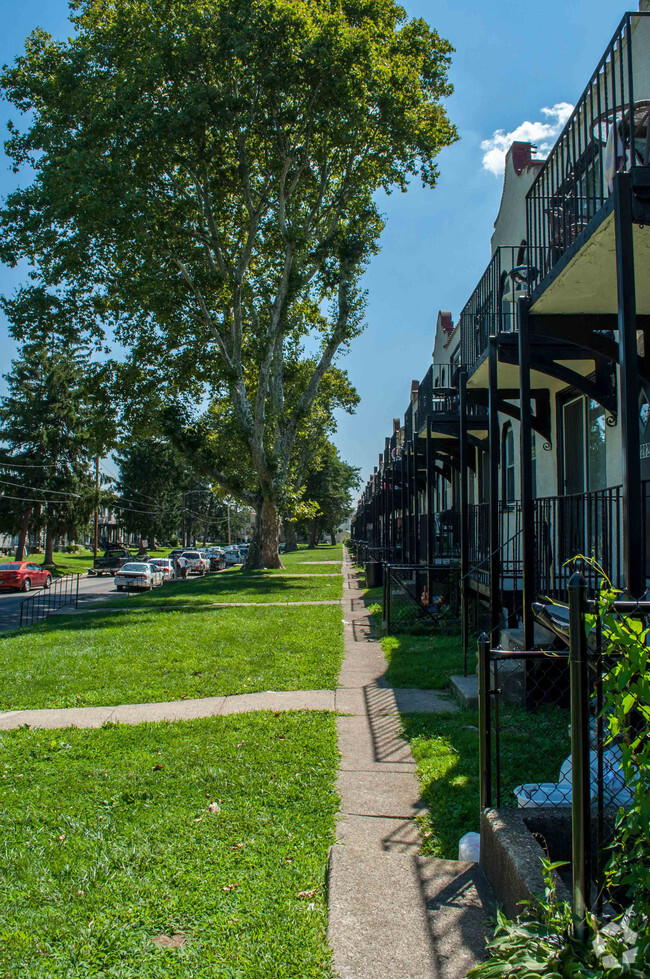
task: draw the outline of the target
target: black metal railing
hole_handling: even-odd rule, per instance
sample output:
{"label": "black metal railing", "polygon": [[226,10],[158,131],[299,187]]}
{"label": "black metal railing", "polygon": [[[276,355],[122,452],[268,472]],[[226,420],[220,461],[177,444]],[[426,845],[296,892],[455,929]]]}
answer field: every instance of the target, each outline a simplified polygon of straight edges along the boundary
{"label": "black metal railing", "polygon": [[[612,582],[619,583],[622,571],[622,498],[620,485],[602,490],[573,495],[538,498],[534,500],[535,547],[535,580],[537,593],[564,602],[568,601],[568,584],[575,567],[570,562],[575,555],[582,555],[594,561]],[[583,567],[591,589],[597,584],[598,574],[588,563]]]}
{"label": "black metal railing", "polygon": [[[587,907],[599,911],[607,897],[604,869],[619,813],[633,802],[636,782],[624,770],[622,745],[645,740],[650,734],[650,704],[641,703],[633,690],[628,702],[611,690],[611,677],[625,654],[625,645],[616,648],[614,620],[639,619],[642,627],[647,625],[650,602],[615,601],[600,609],[586,598],[587,581],[581,574],[573,574],[569,587],[570,649],[558,652],[496,650],[485,635],[479,641],[479,759],[481,808],[520,808],[528,829],[542,840],[548,857],[568,864],[564,881],[573,897],[573,909],[580,922]],[[630,628],[623,639],[643,643],[642,630]]]}
{"label": "black metal railing", "polygon": [[383,623],[386,632],[428,630],[432,628],[456,628],[458,623],[460,592],[459,588],[460,570],[459,565],[425,564],[395,564],[385,563],[383,567]]}
{"label": "black metal railing", "polygon": [[650,13],[640,12],[625,15],[551,152],[537,176],[527,196],[527,239],[529,243],[529,262],[543,279],[603,207],[612,193],[614,176],[616,170],[629,170],[650,163],[650,73],[648,69],[648,49],[650,42]]}
{"label": "black metal railing", "polygon": [[500,246],[496,251],[460,315],[461,339],[461,364],[470,374],[487,349],[489,336],[505,332],[516,332],[518,328],[518,299],[527,294],[528,259],[525,246]]}
{"label": "black metal railing", "polygon": [[[498,535],[501,578],[500,586],[502,591],[516,591],[520,589],[522,568],[521,551],[521,536],[522,532],[521,505],[519,501],[508,503],[500,500],[498,510],[499,531]],[[490,503],[482,503],[468,506],[467,511],[469,551],[468,555],[470,568],[469,579],[486,587],[489,582],[490,560]]]}
{"label": "black metal railing", "polygon": [[79,574],[67,574],[53,581],[50,588],[34,594],[22,601],[20,608],[20,628],[32,625],[46,618],[54,612],[65,606],[78,606],[79,584]]}

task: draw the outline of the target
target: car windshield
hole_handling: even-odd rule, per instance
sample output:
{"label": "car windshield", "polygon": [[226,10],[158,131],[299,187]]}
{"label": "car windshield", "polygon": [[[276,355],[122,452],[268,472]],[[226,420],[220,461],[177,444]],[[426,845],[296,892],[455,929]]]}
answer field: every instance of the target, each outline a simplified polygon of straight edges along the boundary
{"label": "car windshield", "polygon": [[200,556],[199,552],[185,551],[182,556],[189,559],[196,559],[200,557]]}
{"label": "car windshield", "polygon": [[122,571],[131,572],[141,572],[149,570],[149,565],[145,563],[127,563],[122,567]]}
{"label": "car windshield", "polygon": [[7,570],[17,570],[22,567],[21,563],[12,562],[10,563],[4,563],[0,564],[0,571]]}

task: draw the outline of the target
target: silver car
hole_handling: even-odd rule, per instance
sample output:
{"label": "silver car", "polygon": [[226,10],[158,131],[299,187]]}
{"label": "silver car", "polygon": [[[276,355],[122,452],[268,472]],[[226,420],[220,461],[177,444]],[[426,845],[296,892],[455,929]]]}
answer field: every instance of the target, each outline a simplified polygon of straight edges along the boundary
{"label": "silver car", "polygon": [[114,579],[117,590],[132,589],[151,590],[155,587],[163,584],[163,577],[162,572],[152,567],[149,563],[143,562],[130,562],[123,565],[115,575]]}

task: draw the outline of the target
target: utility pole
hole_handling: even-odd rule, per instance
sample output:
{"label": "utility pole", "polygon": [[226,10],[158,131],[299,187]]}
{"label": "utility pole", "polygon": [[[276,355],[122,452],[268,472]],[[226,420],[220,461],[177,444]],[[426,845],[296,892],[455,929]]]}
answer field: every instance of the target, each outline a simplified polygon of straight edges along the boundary
{"label": "utility pole", "polygon": [[227,503],[227,530],[228,544],[231,545],[231,533],[230,510],[230,505],[231,504]]}
{"label": "utility pole", "polygon": [[99,501],[100,479],[100,458],[98,454],[95,460],[95,492],[96,496],[95,503],[94,528],[93,551],[93,556],[96,561],[98,554],[98,537],[99,515]]}

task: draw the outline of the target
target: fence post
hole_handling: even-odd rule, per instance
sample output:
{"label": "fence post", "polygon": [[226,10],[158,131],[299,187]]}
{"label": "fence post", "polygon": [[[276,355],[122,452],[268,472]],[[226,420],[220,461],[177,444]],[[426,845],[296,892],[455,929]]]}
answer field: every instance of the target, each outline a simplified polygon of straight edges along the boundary
{"label": "fence post", "polygon": [[576,928],[577,938],[586,939],[586,910],[590,904],[591,876],[591,816],[589,720],[589,700],[587,658],[587,644],[585,628],[586,582],[582,574],[575,572],[569,582],[570,666],[572,793],[572,849],[573,911],[579,922]]}
{"label": "fence post", "polygon": [[490,639],[484,632],[480,637],[478,643],[479,673],[479,763],[480,785],[480,806],[481,810],[492,807],[492,742],[490,696]]}
{"label": "fence post", "polygon": [[75,604],[75,608],[78,608],[79,588],[79,578],[80,578],[79,574],[77,574],[76,579],[76,587]]}
{"label": "fence post", "polygon": [[386,600],[385,611],[386,635],[390,634],[391,624],[391,584],[390,580],[391,574],[391,564],[386,564],[385,589]]}

